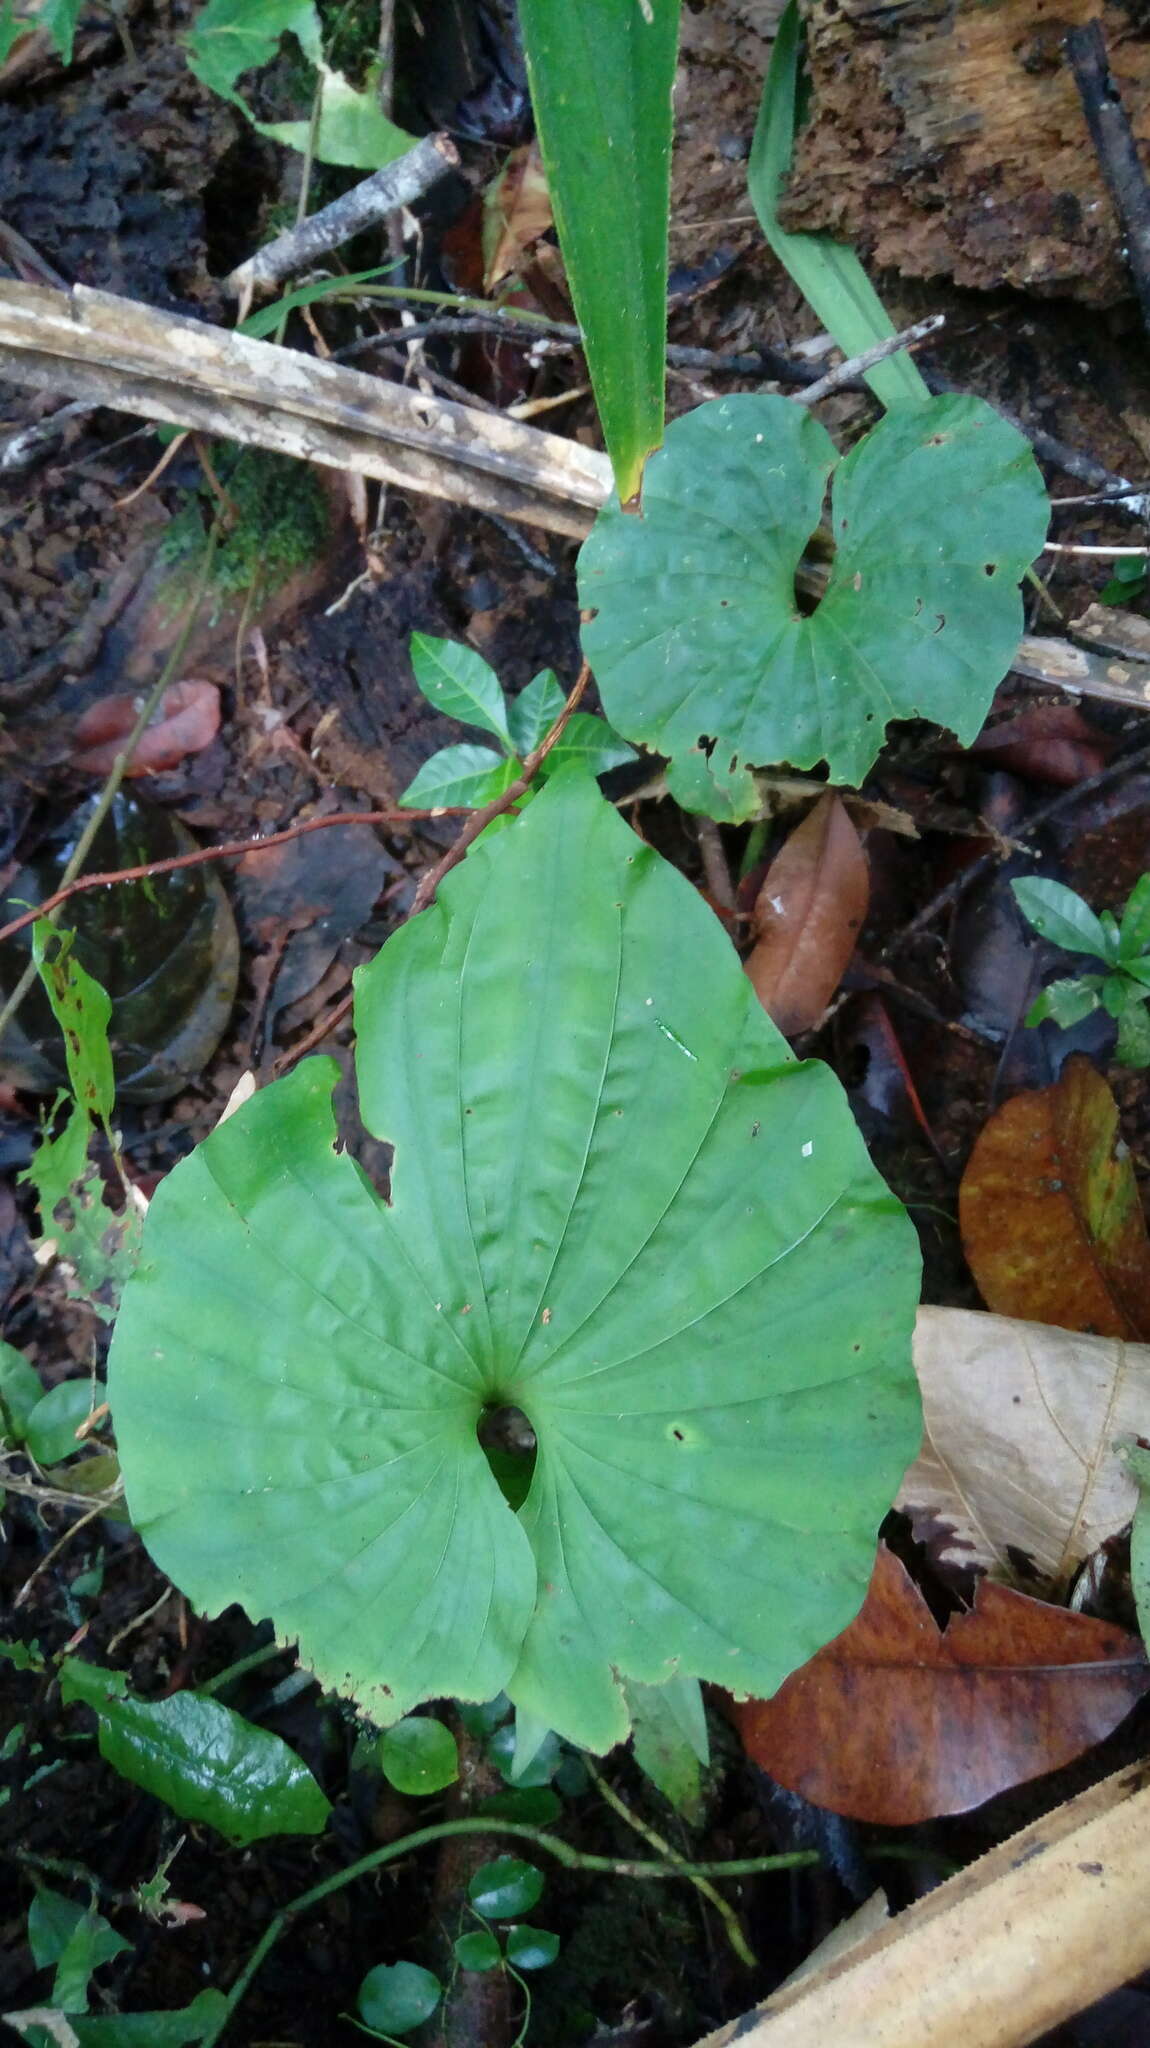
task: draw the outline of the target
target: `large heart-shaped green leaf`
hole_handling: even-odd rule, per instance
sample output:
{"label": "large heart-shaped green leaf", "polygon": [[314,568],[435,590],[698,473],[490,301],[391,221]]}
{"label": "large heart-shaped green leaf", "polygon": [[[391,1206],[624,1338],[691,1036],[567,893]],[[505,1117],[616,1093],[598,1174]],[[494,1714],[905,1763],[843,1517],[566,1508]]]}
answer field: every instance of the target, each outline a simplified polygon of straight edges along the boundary
{"label": "large heart-shaped green leaf", "polygon": [[[623,735],[678,758],[704,745],[728,781],[740,764],[811,766],[825,758],[833,780],[858,784],[877,756],[887,721],[919,713],[973,740],[1023,630],[1018,582],[1046,535],[1047,503],[1039,473],[1025,438],[977,398],[943,397],[890,413],[840,462],[826,430],[790,400],[745,394],[708,403],[673,423],[645,472],[641,518],[607,504],[580,554],[580,603],[598,613],[582,634],[608,716]],[[800,614],[794,573],[820,518],[827,479],[833,468],[834,561],[826,592],[810,617]]]}
{"label": "large heart-shaped green leaf", "polygon": [[[721,928],[683,878],[631,833],[585,775],[558,775],[519,819],[479,841],[430,909],[392,938],[357,980],[358,1073],[364,1121],[397,1147],[391,1205],[384,1205],[337,1143],[330,1101],[335,1063],[313,1059],[239,1109],[157,1191],[113,1346],[110,1387],[132,1516],[163,1569],[208,1612],[238,1600],[292,1638],[324,1682],[351,1691],[382,1722],[433,1696],[487,1699],[505,1688],[524,1713],[597,1750],[627,1734],[622,1678],[657,1684],[678,1671],[766,1694],[853,1617],[867,1589],[875,1528],[919,1439],[910,1347],[919,1263],[910,1222],[872,1169],[837,1082],[821,1065],[798,1065],[761,1010]],[[539,1443],[530,1490],[518,1513],[507,1502],[476,1431],[503,1405],[524,1411]]]}

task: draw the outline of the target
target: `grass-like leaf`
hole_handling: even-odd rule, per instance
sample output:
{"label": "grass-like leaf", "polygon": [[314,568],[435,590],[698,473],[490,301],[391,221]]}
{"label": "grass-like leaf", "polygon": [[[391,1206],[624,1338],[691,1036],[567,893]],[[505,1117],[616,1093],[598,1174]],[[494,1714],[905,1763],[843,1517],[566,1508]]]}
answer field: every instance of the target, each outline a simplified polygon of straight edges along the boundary
{"label": "grass-like leaf", "polygon": [[520,14],[534,107],[553,209],[575,308],[585,337],[588,366],[620,497],[625,502],[638,490],[645,460],[662,438],[664,410],[667,256],[673,85],[678,38],[679,0],[520,0]]}

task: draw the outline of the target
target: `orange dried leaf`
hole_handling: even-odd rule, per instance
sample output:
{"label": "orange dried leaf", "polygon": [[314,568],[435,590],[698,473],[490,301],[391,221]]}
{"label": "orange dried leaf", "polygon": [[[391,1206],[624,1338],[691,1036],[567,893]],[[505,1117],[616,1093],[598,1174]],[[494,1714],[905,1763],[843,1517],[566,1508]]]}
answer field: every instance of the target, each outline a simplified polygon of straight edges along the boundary
{"label": "orange dried leaf", "polygon": [[1073,1055],[1054,1086],[1013,1097],[989,1120],[974,1148],[960,1188],[960,1225],[966,1258],[987,1306],[998,1313],[1053,1324],[1068,1329],[1130,1339],[1150,1337],[1150,1243],[1131,1161],[1119,1141],[1117,1107],[1107,1083],[1083,1055]]}
{"label": "orange dried leaf", "polygon": [[[170,770],[187,756],[204,750],[215,737],[220,725],[220,694],[216,685],[198,680],[177,683],[165,692],[152,723],[145,730],[126,772],[130,777]],[[97,701],[82,716],[76,725],[71,765],[82,772],[106,775],[124,745],[139,714],[139,698],[121,693]]]}
{"label": "orange dried leaf", "polygon": [[744,965],[762,1004],[780,1030],[791,1037],[818,1024],[848,965],[869,904],[869,875],[863,845],[840,798],[830,793],[821,798],[785,843],[764,877],[751,917],[756,941]]}
{"label": "orange dried leaf", "polygon": [[1035,1600],[989,1581],[980,1583],[974,1606],[941,1629],[895,1554],[880,1546],[867,1600],[854,1623],[786,1682],[772,1700],[733,1703],[730,1711],[749,1755],[785,1787],[834,1812],[875,1824],[907,1825],[939,1815],[966,1811],[1010,1787],[1060,1767],[1108,1735],[1150,1686],[1150,1667],[1139,1639],[1107,1623]]}

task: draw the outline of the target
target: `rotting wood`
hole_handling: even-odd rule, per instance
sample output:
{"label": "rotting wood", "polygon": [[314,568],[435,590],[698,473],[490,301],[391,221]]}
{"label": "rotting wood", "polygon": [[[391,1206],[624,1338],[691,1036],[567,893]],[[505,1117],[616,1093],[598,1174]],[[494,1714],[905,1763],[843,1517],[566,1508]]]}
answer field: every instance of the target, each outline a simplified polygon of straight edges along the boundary
{"label": "rotting wood", "polygon": [[583,538],[612,486],[607,456],[558,436],[194,320],[80,286],[69,292],[8,281],[0,289],[0,372],[5,378],[371,477],[577,538]]}
{"label": "rotting wood", "polygon": [[865,2044],[871,2048],[1021,2048],[1150,1966],[1150,1920],[1144,1908],[1150,1877],[1150,1764],[1119,1772],[1011,1838],[827,1967],[776,1994],[766,2005],[708,2035],[696,2048],[825,2048],[828,2042]]}
{"label": "rotting wood", "polygon": [[960,285],[1056,293],[1107,306],[1131,294],[1120,229],[1097,159],[1063,44],[1067,32],[1101,12],[1115,81],[1128,108],[1144,164],[1150,144],[1150,38],[1117,0],[1065,0],[1049,15],[1032,0],[893,0],[811,0],[804,5],[813,93],[811,120],[800,136],[782,218],[788,229],[826,230],[902,276],[950,275]]}

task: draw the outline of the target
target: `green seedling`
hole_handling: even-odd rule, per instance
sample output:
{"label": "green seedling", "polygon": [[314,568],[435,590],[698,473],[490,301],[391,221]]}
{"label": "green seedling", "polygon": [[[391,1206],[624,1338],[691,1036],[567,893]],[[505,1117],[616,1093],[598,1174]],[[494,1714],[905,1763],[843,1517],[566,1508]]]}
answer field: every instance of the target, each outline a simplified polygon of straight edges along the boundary
{"label": "green seedling", "polygon": [[[552,670],[543,671],[516,697],[507,699],[493,670],[477,652],[461,644],[415,633],[410,644],[416,683],[428,703],[448,717],[491,733],[498,742],[498,750],[468,742],[441,749],[427,761],[399,799],[404,806],[432,808],[486,805],[502,794],[522,774],[524,758],[540,745],[564,708],[565,694]],[[541,764],[541,780],[577,763],[596,776],[636,758],[635,753],[603,719],[579,712],[571,716],[560,738]]]}
{"label": "green seedling", "polygon": [[1118,1023],[1116,1059],[1131,1068],[1150,1065],[1150,1019],[1146,1007],[1150,997],[1150,874],[1145,874],[1133,888],[1120,921],[1108,910],[1096,915],[1080,895],[1061,883],[1038,877],[1023,878],[1011,884],[1020,910],[1039,935],[1068,952],[1092,956],[1101,963],[1105,971],[1060,978],[1049,984],[1028,1011],[1025,1021],[1031,1027],[1049,1020],[1066,1030],[1101,1008]]}

